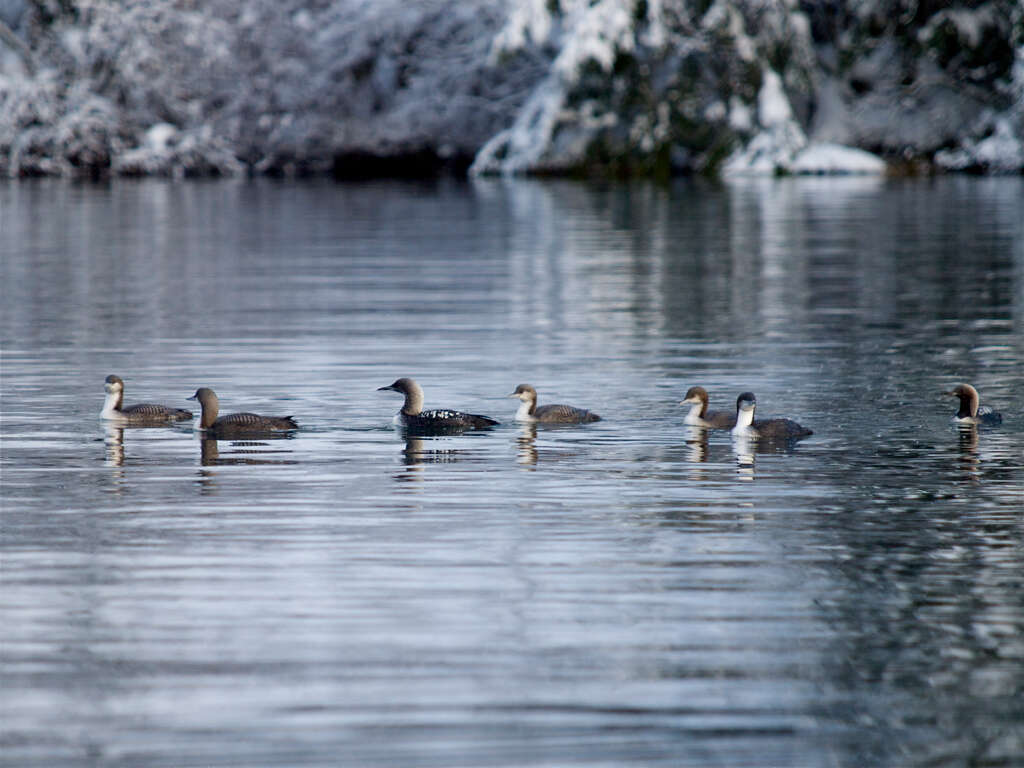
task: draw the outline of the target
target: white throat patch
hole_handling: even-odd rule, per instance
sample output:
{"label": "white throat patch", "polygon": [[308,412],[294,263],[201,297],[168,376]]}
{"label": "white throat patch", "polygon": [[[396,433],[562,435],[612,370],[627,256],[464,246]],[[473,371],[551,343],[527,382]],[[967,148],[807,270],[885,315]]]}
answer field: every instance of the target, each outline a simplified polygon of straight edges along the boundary
{"label": "white throat patch", "polygon": [[521,401],[515,416],[515,421],[528,422],[536,421],[535,417],[531,416],[529,412],[531,404],[529,401]]}
{"label": "white throat patch", "polygon": [[737,434],[744,433],[750,430],[754,417],[754,408],[739,408],[737,415],[737,421],[735,426],[732,431]]}

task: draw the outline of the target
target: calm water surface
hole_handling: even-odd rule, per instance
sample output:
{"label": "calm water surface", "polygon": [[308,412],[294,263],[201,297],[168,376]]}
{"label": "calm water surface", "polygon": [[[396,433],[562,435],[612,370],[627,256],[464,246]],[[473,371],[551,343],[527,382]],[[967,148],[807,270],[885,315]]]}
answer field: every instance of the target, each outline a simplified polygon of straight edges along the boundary
{"label": "calm water surface", "polygon": [[[529,182],[343,185],[263,182],[0,185],[2,508],[0,520],[0,764],[15,766],[602,766],[1004,766],[1024,763],[1024,179],[809,179],[606,186]],[[199,385],[216,389],[224,409],[295,415],[304,428],[293,439],[202,442],[191,426],[113,430],[98,420],[107,373],[126,379],[126,399],[182,406]],[[713,407],[731,408],[739,391],[756,391],[760,414],[796,417],[816,434],[788,450],[748,451],[724,434],[688,432],[678,402],[694,383],[709,389]],[[390,425],[400,397],[375,390],[402,375],[419,379],[429,407],[458,407],[504,420],[492,433],[407,440]],[[583,427],[526,429],[511,422],[517,402],[503,397],[523,381],[537,386],[541,400],[596,409],[606,420]],[[956,402],[940,393],[967,380],[1005,414],[1002,428],[960,433],[949,423]]]}

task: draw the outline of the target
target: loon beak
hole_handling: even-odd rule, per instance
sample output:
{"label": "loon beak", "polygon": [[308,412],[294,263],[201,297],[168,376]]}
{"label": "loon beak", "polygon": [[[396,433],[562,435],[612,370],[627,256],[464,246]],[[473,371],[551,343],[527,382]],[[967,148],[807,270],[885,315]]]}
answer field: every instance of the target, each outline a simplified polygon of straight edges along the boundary
{"label": "loon beak", "polygon": [[397,391],[394,386],[388,385],[390,386],[385,386],[377,388],[377,391]]}
{"label": "loon beak", "polygon": [[197,395],[194,395],[187,398],[186,399],[191,401],[192,400],[197,400]]}
{"label": "loon beak", "polygon": [[514,392],[507,395],[506,397],[511,398],[518,398],[519,396],[519,394]]}

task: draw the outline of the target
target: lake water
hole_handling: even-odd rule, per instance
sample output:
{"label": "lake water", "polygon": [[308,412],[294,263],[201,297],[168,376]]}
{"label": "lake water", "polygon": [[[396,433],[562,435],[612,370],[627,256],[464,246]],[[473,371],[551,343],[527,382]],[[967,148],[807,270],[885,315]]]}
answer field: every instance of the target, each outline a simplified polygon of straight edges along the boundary
{"label": "lake water", "polygon": [[[0,184],[2,488],[0,527],[0,764],[14,766],[1007,766],[1024,757],[1024,182],[1024,178],[688,180],[666,185],[514,181],[400,183],[120,182],[98,187],[51,181]],[[303,427],[292,439],[202,442],[191,426],[114,430],[99,421],[105,375],[124,377],[127,399],[182,406],[199,385],[216,389],[224,411],[294,414]],[[759,415],[789,415],[816,432],[793,447],[760,451],[684,427],[679,399],[695,383],[710,390],[713,408],[732,409],[741,390],[757,393]],[[456,407],[503,420],[492,432],[407,440],[390,424],[401,397],[376,390],[402,375],[419,380],[429,407]],[[566,402],[604,415],[595,425],[532,429],[512,422],[517,402],[504,397],[523,381],[538,388],[541,403]],[[942,392],[967,380],[1005,416],[1002,427],[960,432],[949,422],[957,403]]]}

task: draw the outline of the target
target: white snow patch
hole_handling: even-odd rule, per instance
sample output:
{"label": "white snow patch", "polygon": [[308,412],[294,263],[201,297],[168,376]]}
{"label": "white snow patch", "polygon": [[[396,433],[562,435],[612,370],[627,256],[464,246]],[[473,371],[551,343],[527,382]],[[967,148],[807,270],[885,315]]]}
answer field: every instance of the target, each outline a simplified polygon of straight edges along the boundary
{"label": "white snow patch", "polygon": [[788,13],[788,20],[792,27],[792,36],[797,39],[809,42],[812,42],[812,37],[810,21],[806,14],[794,8]]}
{"label": "white snow patch", "polygon": [[746,32],[742,16],[734,5],[726,0],[718,0],[707,10],[702,19],[701,26],[708,31],[716,30],[732,39],[735,50],[740,59],[747,62],[752,62],[757,58],[754,42]]}
{"label": "white snow patch", "polygon": [[758,115],[760,123],[763,127],[769,129],[782,126],[793,119],[793,113],[782,85],[782,80],[774,70],[765,70],[763,77],[763,83],[758,95]]}
{"label": "white snow patch", "polygon": [[855,148],[829,143],[812,143],[798,153],[787,171],[798,174],[881,174],[885,172],[886,164],[880,157],[871,153]]}
{"label": "white snow patch", "polygon": [[726,161],[722,171],[725,176],[744,175],[771,175],[781,171],[791,162],[794,150],[788,146],[790,142],[772,132],[764,131],[754,137],[745,148],[734,154]]}
{"label": "white snow patch", "polygon": [[725,176],[790,174],[813,175],[882,175],[886,169],[886,163],[876,155],[856,148],[826,143],[812,143],[794,151],[791,145],[779,144],[776,136],[768,132],[761,132],[745,148],[727,161],[723,171]]}
{"label": "white snow patch", "polygon": [[312,15],[307,9],[302,9],[292,14],[292,23],[298,28],[306,32],[312,32],[315,28],[315,23]]}
{"label": "white snow patch", "polygon": [[990,7],[983,7],[979,9],[970,10],[962,9],[948,9],[940,11],[932,16],[918,34],[918,39],[923,43],[927,43],[942,23],[949,21],[956,28],[958,37],[965,42],[967,48],[975,48],[982,42],[984,29],[996,25]]}
{"label": "white snow patch", "polygon": [[[748,175],[771,175],[779,173],[814,174],[880,174],[885,172],[885,162],[873,154],[853,148],[831,143],[811,143],[795,120],[779,74],[769,69],[764,74],[762,87],[758,95],[758,122],[763,129],[747,145],[726,161],[723,171],[725,176]],[[731,104],[730,121],[735,127],[750,118],[743,111],[742,104]]]}
{"label": "white snow patch", "polygon": [[619,0],[601,0],[593,5],[578,0],[573,6],[565,21],[565,27],[571,31],[553,65],[553,70],[569,80],[575,78],[583,65],[590,61],[595,61],[606,71],[610,71],[619,52],[633,52],[635,43],[631,6]]}
{"label": "white snow patch", "polygon": [[175,143],[178,137],[178,131],[176,127],[168,123],[159,123],[150,127],[146,132],[143,138],[142,147],[146,150],[153,153],[162,154],[167,153],[172,144]]}
{"label": "white snow patch", "polygon": [[937,164],[947,170],[956,171],[964,170],[974,166],[981,166],[990,172],[1001,173],[1015,173],[1024,168],[1024,142],[1016,136],[1009,120],[1004,118],[997,121],[992,135],[978,142],[964,141],[961,149],[939,151],[935,157]]}
{"label": "white snow patch", "polygon": [[793,118],[792,110],[778,74],[771,70],[765,70],[762,87],[758,95],[758,121],[763,130],[750,141],[746,147],[732,155],[726,162],[723,169],[724,175],[764,175],[785,171],[792,163],[797,153],[807,145],[807,137]]}
{"label": "white snow patch", "polygon": [[518,114],[511,128],[500,132],[493,137],[479,150],[468,172],[472,175],[491,173],[513,174],[531,169],[549,146],[555,125],[564,101],[564,90],[555,77],[549,76],[534,92]]}
{"label": "white snow patch", "polygon": [[668,39],[668,33],[664,21],[662,0],[647,0],[647,14],[646,19],[648,26],[643,38],[643,43],[647,46],[657,49],[663,47],[666,43]]}
{"label": "white snow patch", "polygon": [[715,101],[707,106],[703,113],[703,118],[709,122],[720,122],[727,117],[728,111],[725,104],[720,101]]}
{"label": "white snow patch", "polygon": [[520,0],[513,8],[504,27],[493,40],[491,51],[492,61],[503,55],[520,51],[529,44],[542,45],[547,41],[552,31],[553,23],[547,0]]}
{"label": "white snow patch", "polygon": [[1015,134],[1008,119],[1001,119],[996,122],[994,133],[989,137],[977,143],[974,148],[975,155],[991,169],[1010,172],[1018,170],[1024,166],[1024,146],[1021,141]]}
{"label": "white snow patch", "polygon": [[239,173],[245,169],[231,151],[215,138],[212,128],[207,125],[188,131],[181,131],[169,123],[156,123],[146,130],[137,148],[125,151],[113,157],[112,168],[116,173],[145,174],[159,173],[181,178],[190,171],[214,169],[223,174]]}
{"label": "white snow patch", "polygon": [[[531,45],[539,46],[552,43],[559,47],[559,52],[552,65],[552,71],[570,81],[576,77],[582,65],[590,61],[596,62],[606,71],[610,71],[619,52],[632,52],[636,46],[632,3],[621,0],[562,0],[558,14],[551,14],[548,0],[522,0],[514,6],[504,27],[495,37],[491,46],[492,63],[498,61],[503,54],[514,53]],[[648,6],[649,38],[654,41],[663,40],[665,33],[661,19],[661,5],[658,1],[654,7]]]}
{"label": "white snow patch", "polygon": [[752,111],[740,98],[734,95],[730,98],[729,113],[729,124],[731,128],[740,133],[749,133],[754,128],[754,119]]}

